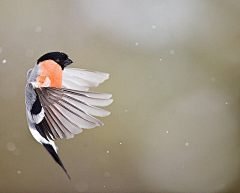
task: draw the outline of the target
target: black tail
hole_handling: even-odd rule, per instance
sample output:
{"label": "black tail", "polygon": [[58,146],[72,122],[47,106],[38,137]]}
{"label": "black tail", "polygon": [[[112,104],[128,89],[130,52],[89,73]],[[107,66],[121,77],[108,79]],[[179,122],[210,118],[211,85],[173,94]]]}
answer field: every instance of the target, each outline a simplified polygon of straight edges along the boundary
{"label": "black tail", "polygon": [[43,142],[43,145],[46,149],[51,155],[56,162],[60,165],[68,177],[70,179],[71,179],[63,165],[58,155],[53,148],[52,145],[48,144],[44,144]]}

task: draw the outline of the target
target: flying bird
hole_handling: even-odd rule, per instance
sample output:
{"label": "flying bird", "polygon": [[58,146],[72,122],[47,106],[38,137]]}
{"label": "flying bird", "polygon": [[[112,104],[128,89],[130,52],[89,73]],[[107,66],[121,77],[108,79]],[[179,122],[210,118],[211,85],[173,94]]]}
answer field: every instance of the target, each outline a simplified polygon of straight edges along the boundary
{"label": "flying bird", "polygon": [[68,139],[73,138],[75,134],[81,133],[83,128],[88,129],[94,128],[96,126],[103,126],[103,123],[94,117],[95,116],[103,117],[108,116],[110,112],[94,106],[103,107],[112,103],[111,94],[89,92],[89,87],[96,87],[109,78],[109,74],[100,72],[73,68],[65,68],[74,62],[64,52],[51,52],[45,54],[38,59],[34,67],[27,72],[27,82],[25,92],[26,113],[28,125],[31,133],[38,142],[43,145],[57,163],[59,164],[70,179],[70,177],[67,172],[57,153],[57,147],[53,140],[65,138]]}

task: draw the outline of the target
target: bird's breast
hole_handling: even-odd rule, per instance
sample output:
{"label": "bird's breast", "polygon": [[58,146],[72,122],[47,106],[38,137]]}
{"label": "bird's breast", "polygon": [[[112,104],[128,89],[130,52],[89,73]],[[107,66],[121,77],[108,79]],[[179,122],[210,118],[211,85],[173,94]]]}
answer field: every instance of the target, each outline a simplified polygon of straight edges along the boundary
{"label": "bird's breast", "polygon": [[61,66],[54,61],[52,60],[46,60],[44,61],[39,63],[40,67],[40,74],[43,76],[47,76],[50,80],[51,82],[50,87],[62,87],[62,74],[63,72]]}

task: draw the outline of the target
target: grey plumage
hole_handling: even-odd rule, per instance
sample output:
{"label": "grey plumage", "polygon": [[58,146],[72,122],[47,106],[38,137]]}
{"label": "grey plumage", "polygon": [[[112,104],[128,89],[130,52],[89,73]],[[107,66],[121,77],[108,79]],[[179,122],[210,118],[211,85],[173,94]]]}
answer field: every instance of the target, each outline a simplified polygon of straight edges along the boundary
{"label": "grey plumage", "polygon": [[35,91],[34,92],[33,84],[32,86],[31,82],[36,82],[36,78],[39,76],[40,76],[39,70],[39,66],[36,64],[33,69],[30,69],[27,73],[27,84],[25,88],[25,99],[26,109],[26,113],[28,124],[30,128],[35,129],[35,125],[32,119],[32,117],[30,111],[33,105],[36,100],[37,95]]}
{"label": "grey plumage", "polygon": [[25,90],[25,102],[27,110],[31,111],[32,106],[36,99],[36,92],[35,92],[32,84],[30,83],[36,82],[36,79],[39,75],[40,77],[39,68],[40,68],[39,65],[36,64],[33,69],[30,69],[27,73],[27,84]]}

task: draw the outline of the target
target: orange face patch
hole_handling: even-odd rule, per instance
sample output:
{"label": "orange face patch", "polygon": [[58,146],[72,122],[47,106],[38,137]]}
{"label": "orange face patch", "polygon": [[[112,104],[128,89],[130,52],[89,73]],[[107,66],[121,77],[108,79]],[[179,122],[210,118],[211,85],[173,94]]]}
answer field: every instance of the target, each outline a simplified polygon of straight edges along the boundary
{"label": "orange face patch", "polygon": [[41,87],[46,87],[50,86],[51,81],[50,80],[47,76],[39,76],[36,78],[38,86]]}
{"label": "orange face patch", "polygon": [[50,80],[51,82],[50,87],[62,87],[62,74],[63,72],[61,66],[54,61],[52,60],[46,60],[44,61],[39,63],[40,67],[40,72],[42,76],[47,76]]}

